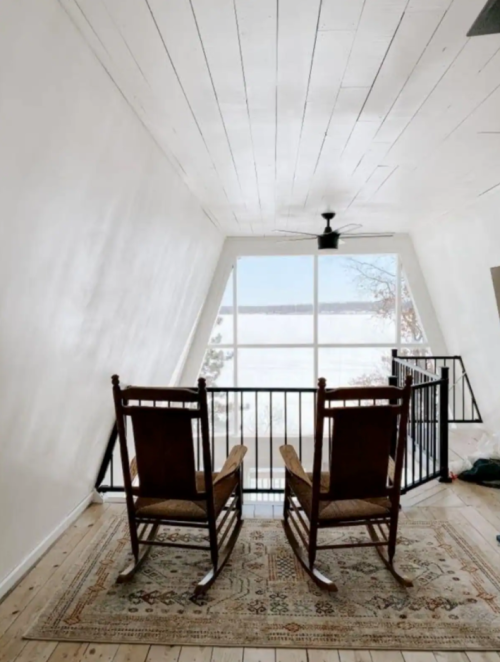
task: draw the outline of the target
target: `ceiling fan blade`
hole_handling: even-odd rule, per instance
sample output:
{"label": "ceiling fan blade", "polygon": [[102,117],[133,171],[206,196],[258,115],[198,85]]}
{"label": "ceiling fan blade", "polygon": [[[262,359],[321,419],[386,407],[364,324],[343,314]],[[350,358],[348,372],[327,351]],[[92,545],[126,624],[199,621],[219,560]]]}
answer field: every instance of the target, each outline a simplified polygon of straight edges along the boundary
{"label": "ceiling fan blade", "polygon": [[313,237],[293,238],[285,239],[275,242],[278,244],[282,243],[286,243],[295,241],[311,241],[311,240],[316,238],[315,236]]}
{"label": "ceiling fan blade", "polygon": [[348,231],[350,232],[355,229],[357,229],[363,227],[362,224],[354,223],[350,223],[336,229],[335,232],[336,232],[340,233],[344,228],[346,228],[350,227],[352,229]]}
{"label": "ceiling fan blade", "polygon": [[276,229],[272,231],[275,233],[280,233],[297,234],[309,236],[313,237],[317,237],[318,235],[316,234],[304,232],[285,230]]}
{"label": "ceiling fan blade", "polygon": [[341,233],[342,238],[346,239],[359,238],[376,238],[393,237],[395,233],[367,233],[351,234],[347,234]]}

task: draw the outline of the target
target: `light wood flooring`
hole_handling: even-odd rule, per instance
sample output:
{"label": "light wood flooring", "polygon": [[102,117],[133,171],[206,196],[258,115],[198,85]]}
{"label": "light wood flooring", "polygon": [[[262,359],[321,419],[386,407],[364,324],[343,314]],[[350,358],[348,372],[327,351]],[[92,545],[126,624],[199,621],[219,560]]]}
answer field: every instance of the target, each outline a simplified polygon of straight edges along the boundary
{"label": "light wood flooring", "polygon": [[[56,588],[65,572],[79,556],[91,537],[96,526],[114,510],[124,508],[116,503],[90,506],[55,544],[36,566],[0,604],[0,662],[500,662],[500,655],[496,653],[365,651],[304,650],[179,647],[151,646],[144,645],[84,644],[24,641],[21,637]],[[497,557],[500,564],[500,547],[494,538],[500,531],[500,491],[455,481],[451,486],[435,482],[429,483],[403,497],[403,519],[451,519],[461,522],[482,549]],[[245,517],[281,517],[281,505],[261,504],[245,506]]]}

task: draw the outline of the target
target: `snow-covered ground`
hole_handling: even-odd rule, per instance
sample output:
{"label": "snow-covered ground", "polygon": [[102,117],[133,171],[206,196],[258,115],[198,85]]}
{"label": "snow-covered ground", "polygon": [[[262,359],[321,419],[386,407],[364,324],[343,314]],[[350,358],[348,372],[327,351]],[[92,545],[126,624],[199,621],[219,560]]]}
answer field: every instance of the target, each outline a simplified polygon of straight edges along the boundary
{"label": "snow-covered ground", "polygon": [[[238,318],[238,345],[252,344],[263,345],[257,348],[242,348],[238,350],[238,387],[309,387],[314,385],[314,353],[312,348],[266,348],[265,345],[275,344],[290,345],[314,343],[313,315],[240,314]],[[394,320],[385,320],[375,317],[370,313],[350,314],[320,314],[318,321],[318,344],[388,344],[386,348],[376,347],[358,348],[350,347],[334,348],[320,347],[318,358],[318,376],[324,376],[331,386],[347,385],[363,376],[377,372],[384,376],[387,370],[382,359],[390,357],[390,347],[396,345],[396,326]],[[233,344],[233,316],[224,315],[213,334],[220,334],[219,344]],[[234,386],[234,360],[227,360],[217,382],[218,386]]]}
{"label": "snow-covered ground", "polygon": [[[262,314],[239,314],[238,319],[238,344],[300,344],[313,342],[313,315],[277,314]],[[396,343],[396,327],[394,319],[386,320],[375,317],[372,313],[353,313],[349,314],[319,314],[318,319],[318,339],[320,343]],[[215,327],[214,332],[221,335],[221,344],[231,344],[233,340],[233,315],[221,315],[221,323]]]}

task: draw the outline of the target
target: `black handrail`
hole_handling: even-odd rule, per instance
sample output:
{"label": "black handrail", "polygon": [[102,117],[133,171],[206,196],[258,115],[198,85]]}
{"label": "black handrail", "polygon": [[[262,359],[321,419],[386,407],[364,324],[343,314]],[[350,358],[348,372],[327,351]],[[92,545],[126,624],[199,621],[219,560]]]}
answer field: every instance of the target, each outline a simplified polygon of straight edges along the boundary
{"label": "black handrail", "polygon": [[442,355],[408,356],[399,356],[397,350],[393,350],[393,361],[413,367],[419,367],[419,373],[438,378],[440,368],[448,368],[449,378],[449,423],[463,424],[482,423],[483,421],[462,357],[457,355],[449,356]]}
{"label": "black handrail", "polygon": [[[282,443],[294,444],[300,457],[307,464],[311,459],[314,418],[314,405],[317,388],[272,388],[212,387],[208,389],[211,427],[212,460],[215,467],[226,457],[230,444],[245,443],[251,448],[246,460],[247,482],[244,493],[255,495],[283,495],[283,476],[279,476],[282,464],[275,464],[278,446]],[[449,367],[443,366],[439,375],[416,364],[411,359],[424,357],[399,357],[394,350],[392,361],[392,373],[388,383],[401,386],[407,374],[413,375],[413,384],[407,446],[402,485],[403,492],[436,478],[445,481],[449,480],[448,462],[449,386]],[[113,461],[114,454],[119,452],[115,426],[110,436],[95,487],[101,492],[122,492],[123,488],[118,469],[119,463]],[[310,405],[304,406],[303,398],[310,396]],[[283,412],[278,408],[283,404]]]}
{"label": "black handrail", "polygon": [[[407,466],[410,455],[412,459],[412,483],[407,490],[439,476],[440,482],[450,482],[449,465],[449,425],[450,421],[449,400],[449,367],[443,366],[438,374],[418,365],[415,360],[425,359],[429,357],[399,357],[396,350],[392,350],[392,375],[394,384],[402,387],[408,374],[413,378],[412,396],[408,426],[408,441],[405,462],[405,483],[407,483]],[[415,480],[415,470],[418,470],[419,478]],[[415,460],[418,455],[418,468]]]}

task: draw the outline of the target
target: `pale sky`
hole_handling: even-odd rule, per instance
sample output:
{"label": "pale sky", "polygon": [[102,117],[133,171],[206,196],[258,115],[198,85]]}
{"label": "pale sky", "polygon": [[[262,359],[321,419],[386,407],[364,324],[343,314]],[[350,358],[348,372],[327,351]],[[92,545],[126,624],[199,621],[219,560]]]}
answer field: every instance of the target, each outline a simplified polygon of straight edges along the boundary
{"label": "pale sky", "polygon": [[[301,304],[313,303],[313,256],[260,256],[258,257],[243,257],[238,259],[238,305]],[[326,255],[319,257],[319,302],[346,302],[366,300],[368,296],[359,291],[351,270],[348,266],[351,256]],[[353,257],[359,260],[374,262],[387,270],[396,272],[396,255],[358,255]],[[222,305],[232,305],[232,295],[231,278],[223,298]]]}

